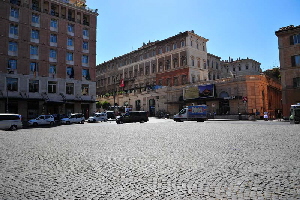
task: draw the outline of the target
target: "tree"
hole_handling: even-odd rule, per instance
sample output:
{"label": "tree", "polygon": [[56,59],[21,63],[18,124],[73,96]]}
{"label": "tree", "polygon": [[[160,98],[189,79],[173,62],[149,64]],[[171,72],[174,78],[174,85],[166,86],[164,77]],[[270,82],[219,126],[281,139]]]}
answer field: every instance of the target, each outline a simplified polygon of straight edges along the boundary
{"label": "tree", "polygon": [[96,108],[99,109],[102,107],[102,103],[99,101],[97,102],[96,103]]}
{"label": "tree", "polygon": [[105,101],[103,102],[102,103],[102,108],[106,110],[108,110],[111,105],[109,102]]}

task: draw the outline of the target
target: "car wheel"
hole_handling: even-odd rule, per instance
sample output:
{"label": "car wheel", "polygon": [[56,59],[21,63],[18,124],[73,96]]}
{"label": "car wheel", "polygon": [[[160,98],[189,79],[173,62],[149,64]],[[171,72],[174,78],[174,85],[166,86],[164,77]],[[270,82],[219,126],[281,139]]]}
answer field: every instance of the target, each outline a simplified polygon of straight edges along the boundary
{"label": "car wheel", "polygon": [[70,125],[70,121],[66,121],[66,124],[69,125]]}
{"label": "car wheel", "polygon": [[17,126],[15,125],[11,125],[10,129],[8,130],[12,131],[17,130]]}
{"label": "car wheel", "polygon": [[50,126],[53,126],[54,124],[54,122],[52,120],[50,123]]}
{"label": "car wheel", "polygon": [[36,122],[32,124],[34,125],[32,126],[37,127],[38,125],[38,123]]}
{"label": "car wheel", "polygon": [[84,124],[84,120],[83,121],[82,119],[81,124]]}
{"label": "car wheel", "polygon": [[144,120],[141,120],[140,123],[144,123]]}

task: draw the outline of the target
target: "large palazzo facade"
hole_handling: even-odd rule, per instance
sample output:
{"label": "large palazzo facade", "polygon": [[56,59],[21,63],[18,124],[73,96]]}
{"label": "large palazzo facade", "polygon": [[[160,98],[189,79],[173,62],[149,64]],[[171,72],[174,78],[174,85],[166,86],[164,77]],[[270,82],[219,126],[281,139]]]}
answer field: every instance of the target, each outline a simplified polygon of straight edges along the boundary
{"label": "large palazzo facade", "polygon": [[[161,41],[150,42],[145,44],[139,49],[105,62],[96,67],[97,93],[97,100],[101,102],[107,101],[112,105],[124,106],[129,107],[134,110],[144,110],[149,112],[150,116],[155,116],[159,111],[173,114],[177,113],[183,106],[193,104],[208,104],[210,113],[223,114],[254,113],[260,115],[264,112],[269,112],[274,114],[280,110],[281,89],[279,83],[270,81],[271,80],[261,73],[260,63],[250,58],[242,59],[241,58],[224,60],[217,56],[207,52],[207,39],[195,34],[194,31],[186,31]],[[203,85],[211,90],[209,95],[203,95],[200,91]],[[268,96],[274,97],[279,104],[272,104]],[[268,87],[272,83],[273,90]],[[271,109],[270,104],[275,105]],[[264,99],[262,103],[262,95]]]}

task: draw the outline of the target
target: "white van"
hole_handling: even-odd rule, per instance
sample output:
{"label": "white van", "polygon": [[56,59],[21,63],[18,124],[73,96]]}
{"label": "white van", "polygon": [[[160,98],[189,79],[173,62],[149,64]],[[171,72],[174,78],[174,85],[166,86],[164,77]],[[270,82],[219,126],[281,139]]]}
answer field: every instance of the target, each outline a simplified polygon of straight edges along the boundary
{"label": "white van", "polygon": [[91,116],[88,118],[88,122],[95,122],[99,121],[103,122],[102,121],[106,122],[108,120],[107,118],[107,114],[102,112],[103,113],[95,113]]}
{"label": "white van", "polygon": [[0,129],[5,130],[15,130],[19,128],[22,128],[22,119],[21,115],[17,114],[4,113],[0,113]]}

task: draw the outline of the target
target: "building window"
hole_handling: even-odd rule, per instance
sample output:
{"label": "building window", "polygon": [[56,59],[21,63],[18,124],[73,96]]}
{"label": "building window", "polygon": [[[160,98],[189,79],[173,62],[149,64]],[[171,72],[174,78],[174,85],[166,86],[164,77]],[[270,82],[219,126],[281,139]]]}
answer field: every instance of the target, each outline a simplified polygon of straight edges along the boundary
{"label": "building window", "polygon": [[187,84],[187,75],[182,75],[182,84]]}
{"label": "building window", "polygon": [[74,83],[66,83],[66,94],[71,95],[75,94],[74,93]]}
{"label": "building window", "polygon": [[239,65],[239,71],[241,71],[241,67]]}
{"label": "building window", "polygon": [[11,8],[10,12],[10,16],[14,18],[19,18],[19,9],[15,8]]}
{"label": "building window", "polygon": [[249,67],[250,66],[246,65],[246,69],[249,69]]}
{"label": "building window", "polygon": [[34,62],[31,62],[30,65],[30,72],[34,73],[34,75],[37,71],[38,73],[38,63]]}
{"label": "building window", "polygon": [[299,88],[300,86],[300,77],[295,77],[297,78],[293,78],[293,87],[295,88]]}
{"label": "building window", "polygon": [[56,74],[56,65],[50,65],[49,68],[49,73],[52,74]]}
{"label": "building window", "polygon": [[191,44],[192,47],[193,45],[193,41],[192,40],[190,44]]}
{"label": "building window", "polygon": [[185,41],[181,41],[181,47],[184,47],[185,45]]}
{"label": "building window", "polygon": [[83,63],[87,64],[89,60],[89,57],[87,55],[83,55],[82,58],[82,63]]}
{"label": "building window", "polygon": [[12,59],[8,61],[8,70],[13,70],[17,69],[17,60]]}
{"label": "building window", "polygon": [[89,45],[88,47],[88,42],[85,42],[84,40],[83,44],[82,48],[83,46],[83,50],[88,50],[89,48],[88,49]]}
{"label": "building window", "polygon": [[39,24],[40,18],[40,16],[36,14],[32,14],[32,21],[31,19],[32,23],[37,24]]}
{"label": "building window", "polygon": [[172,78],[167,78],[166,82],[167,86],[172,86],[171,79]]}
{"label": "building window", "polygon": [[211,66],[210,65],[209,62],[210,64],[210,60],[208,59],[207,59],[207,67]]}
{"label": "building window", "polygon": [[57,43],[57,35],[55,34],[50,34],[50,42],[53,43]]}
{"label": "building window", "polygon": [[152,56],[155,56],[156,55],[156,51],[154,49],[152,52]]}
{"label": "building window", "polygon": [[83,29],[83,36],[87,38],[89,37],[89,30],[87,29]]}
{"label": "building window", "polygon": [[195,64],[193,57],[192,60],[192,66],[196,65]]}
{"label": "building window", "polygon": [[159,50],[158,54],[162,54],[162,48],[159,48]]}
{"label": "building window", "polygon": [[31,33],[31,38],[34,39],[39,39],[39,31],[37,30],[32,30]]}
{"label": "building window", "polygon": [[57,29],[58,27],[58,21],[54,19],[51,19],[50,23],[50,27]]}
{"label": "building window", "polygon": [[7,90],[10,91],[18,91],[18,79],[16,78],[12,78],[8,77],[6,78]]}
{"label": "building window", "polygon": [[217,61],[216,63],[216,69],[220,68],[219,67],[219,65]]}
{"label": "building window", "polygon": [[73,61],[73,53],[67,52],[67,55],[66,60],[69,61]]}
{"label": "building window", "polygon": [[235,71],[235,67],[234,66],[233,71]]}
{"label": "building window", "polygon": [[36,55],[34,56],[38,55],[38,46],[36,46],[30,45],[30,55]]}
{"label": "building window", "polygon": [[74,71],[73,67],[67,67],[66,72],[68,77],[70,78],[74,78]]}
{"label": "building window", "polygon": [[81,91],[82,91],[82,95],[88,95],[89,93],[89,85],[87,84],[82,84]]}
{"label": "building window", "polygon": [[158,84],[158,85],[162,85],[162,79],[159,79]]}
{"label": "building window", "polygon": [[178,86],[179,85],[178,78],[179,77],[175,77],[173,78],[174,86]]}
{"label": "building window", "polygon": [[53,49],[50,49],[50,53],[49,57],[53,59],[57,59],[57,51]]}
{"label": "building window", "polygon": [[199,45],[198,42],[196,46],[197,48],[198,49],[199,49]]}
{"label": "building window", "polygon": [[32,93],[36,92],[39,92],[39,80],[29,80],[29,92],[34,92]]}
{"label": "building window", "polygon": [[295,55],[291,57],[292,66],[294,67],[298,66],[296,67],[300,66],[300,55]]}
{"label": "building window", "polygon": [[69,31],[67,32],[74,33],[74,25],[72,24],[68,24],[67,30]]}
{"label": "building window", "polygon": [[300,44],[300,34],[296,34],[298,35],[294,35],[290,36],[290,44],[292,45],[296,44]]}
{"label": "building window", "polygon": [[67,41],[67,46],[73,46],[73,38],[68,38]]}
{"label": "building window", "polygon": [[170,47],[168,46],[166,46],[166,52],[170,51]]}
{"label": "building window", "polygon": [[56,93],[57,86],[57,82],[55,81],[48,81],[48,93]]}
{"label": "building window", "polygon": [[173,45],[173,49],[174,51],[177,47],[177,44],[175,42]]}
{"label": "building window", "polygon": [[10,29],[9,34],[14,36],[18,36],[18,25],[12,24],[10,24]]}
{"label": "building window", "polygon": [[15,52],[16,53],[18,49],[18,44],[15,42],[9,42],[9,51],[11,52]]}
{"label": "building window", "polygon": [[83,76],[86,80],[90,80],[90,76],[89,71],[88,69],[82,69],[82,78]]}

